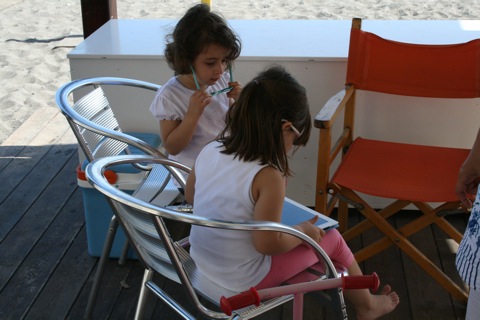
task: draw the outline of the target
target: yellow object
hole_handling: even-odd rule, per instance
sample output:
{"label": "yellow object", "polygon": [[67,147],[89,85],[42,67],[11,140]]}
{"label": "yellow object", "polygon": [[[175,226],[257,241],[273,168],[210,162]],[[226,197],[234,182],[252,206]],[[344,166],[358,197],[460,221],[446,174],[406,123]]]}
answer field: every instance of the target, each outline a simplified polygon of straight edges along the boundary
{"label": "yellow object", "polygon": [[201,0],[201,3],[206,4],[210,6],[211,6],[211,1],[209,0]]}

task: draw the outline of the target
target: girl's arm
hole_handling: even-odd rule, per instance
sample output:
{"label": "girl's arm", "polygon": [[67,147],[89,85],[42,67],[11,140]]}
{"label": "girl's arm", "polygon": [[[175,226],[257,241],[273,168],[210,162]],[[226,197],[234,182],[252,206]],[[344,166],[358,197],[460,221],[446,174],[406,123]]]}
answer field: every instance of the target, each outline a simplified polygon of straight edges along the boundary
{"label": "girl's arm", "polygon": [[199,119],[203,113],[203,111],[207,105],[211,102],[212,98],[209,94],[203,91],[195,91],[192,95],[189,102],[189,107],[182,121],[178,120],[160,120],[160,131],[163,144],[169,154],[176,155],[182,151],[190,142],[194,133]]}
{"label": "girl's arm", "polygon": [[[254,220],[281,222],[281,216],[285,195],[285,179],[279,171],[271,167],[265,167],[258,173],[254,179],[252,187],[252,194],[256,202],[253,215]],[[252,231],[253,243],[257,251],[266,255],[274,255],[287,252],[298,246],[303,241],[293,236],[279,232],[265,231]],[[293,227],[303,232],[318,242],[325,232],[314,225],[317,217],[311,220]]]}

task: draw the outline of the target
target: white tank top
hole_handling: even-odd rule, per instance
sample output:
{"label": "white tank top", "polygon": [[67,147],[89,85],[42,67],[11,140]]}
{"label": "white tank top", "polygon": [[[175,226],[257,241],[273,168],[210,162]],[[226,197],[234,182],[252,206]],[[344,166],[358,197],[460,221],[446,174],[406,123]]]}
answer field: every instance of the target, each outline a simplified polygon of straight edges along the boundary
{"label": "white tank top", "polygon": [[[231,156],[219,152],[225,148],[218,142],[214,141],[206,146],[199,155],[195,163],[195,172],[196,178],[194,202],[194,213],[207,218],[235,221],[253,220],[253,214],[254,202],[251,191],[253,179],[259,171],[264,167],[256,162],[244,162]],[[190,253],[201,272],[211,280],[224,287],[234,291],[244,291],[257,284],[266,276],[270,269],[271,257],[258,253],[253,246],[251,232],[245,231],[236,231],[192,226],[190,238],[191,246]]]}

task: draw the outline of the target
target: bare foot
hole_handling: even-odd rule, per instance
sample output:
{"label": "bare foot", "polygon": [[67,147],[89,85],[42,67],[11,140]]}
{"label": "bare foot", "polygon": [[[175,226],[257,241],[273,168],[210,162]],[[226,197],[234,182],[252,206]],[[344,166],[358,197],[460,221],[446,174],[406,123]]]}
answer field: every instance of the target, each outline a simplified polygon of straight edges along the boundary
{"label": "bare foot", "polygon": [[379,295],[371,295],[370,303],[367,305],[356,306],[356,314],[358,320],[373,320],[378,318],[393,311],[401,301],[397,293],[391,289],[390,285],[385,285]]}

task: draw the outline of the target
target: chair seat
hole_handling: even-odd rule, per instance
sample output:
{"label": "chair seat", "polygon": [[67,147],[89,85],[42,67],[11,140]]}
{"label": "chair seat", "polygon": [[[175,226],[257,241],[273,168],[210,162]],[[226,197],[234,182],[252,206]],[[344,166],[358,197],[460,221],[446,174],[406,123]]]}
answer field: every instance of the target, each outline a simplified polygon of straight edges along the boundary
{"label": "chair seat", "polygon": [[389,142],[357,138],[352,144],[334,176],[332,182],[344,187],[370,195],[387,198],[424,202],[438,202],[457,201],[458,199],[455,193],[455,186],[459,169],[469,153],[468,149],[437,147]]}

